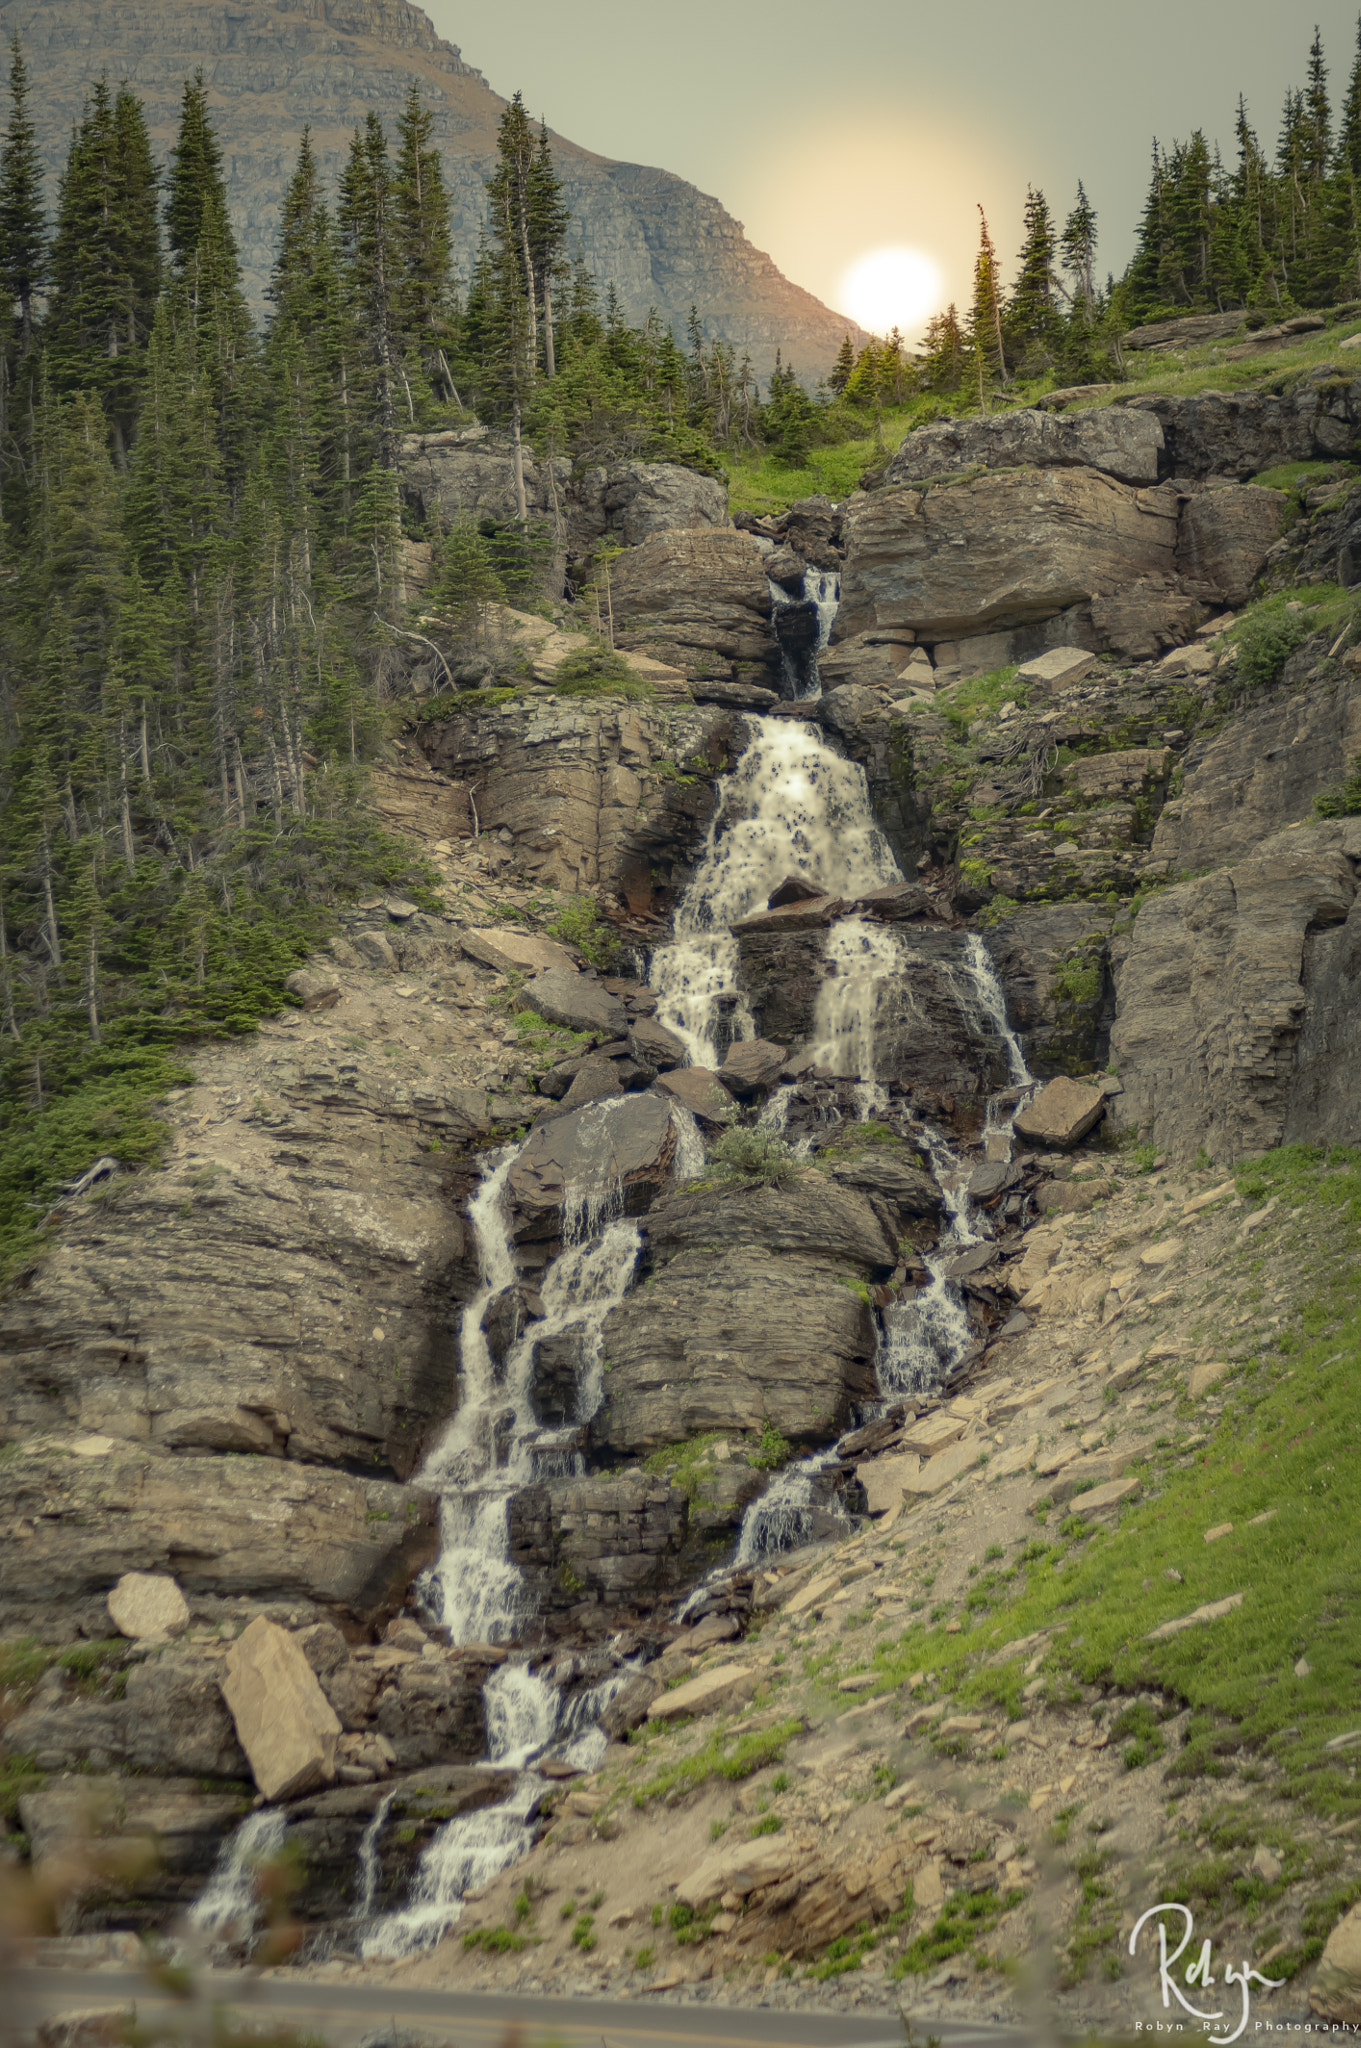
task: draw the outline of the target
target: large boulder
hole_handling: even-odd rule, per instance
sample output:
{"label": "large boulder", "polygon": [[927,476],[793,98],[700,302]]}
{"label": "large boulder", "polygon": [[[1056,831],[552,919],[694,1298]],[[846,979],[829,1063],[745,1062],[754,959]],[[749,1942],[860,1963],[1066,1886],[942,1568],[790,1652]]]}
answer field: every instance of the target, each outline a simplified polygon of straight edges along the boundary
{"label": "large boulder", "polygon": [[524,1006],[536,1011],[551,1023],[578,1032],[599,1033],[610,1038],[622,1037],[628,1029],[627,1015],[622,1003],[610,994],[601,982],[578,974],[570,969],[555,968],[528,981],[522,992]]}
{"label": "large boulder", "polygon": [[611,534],[626,548],[637,547],[657,534],[679,528],[728,527],[727,486],[723,480],[672,464],[628,462],[587,470],[571,484],[568,502],[573,544]]}
{"label": "large boulder", "polygon": [[755,1246],[718,1254],[700,1249],[682,1252],[647,1287],[632,1294],[608,1318],[604,1330],[605,1402],[592,1427],[593,1440],[622,1456],[647,1453],[706,1431],[759,1433],[768,1422],[793,1443],[831,1442],[850,1424],[854,1405],[874,1398],[877,1334],[864,1285],[820,1262],[777,1256]]}
{"label": "large boulder", "polygon": [[1272,547],[1279,538],[1290,497],[1284,492],[1248,485],[1225,484],[1192,497],[1182,510],[1177,549],[1177,567],[1183,577],[1211,585],[1230,606],[1245,603]]}
{"label": "large boulder", "polygon": [[678,1189],[653,1207],[645,1230],[656,1261],[663,1262],[685,1251],[702,1248],[722,1253],[740,1248],[762,1248],[774,1254],[790,1253],[850,1262],[862,1275],[893,1268],[897,1257],[897,1242],[871,1204],[853,1187],[830,1182],[814,1170],[804,1170],[793,1181],[771,1185],[732,1184],[728,1186]]}
{"label": "large boulder", "polygon": [[903,488],[856,494],[846,508],[847,561],[838,626],[844,635],[889,625],[908,626],[928,640],[948,640],[1046,617],[1145,577],[1171,578],[1174,568],[1179,497],[1169,486],[1139,490],[1086,467],[989,474],[925,491]]}
{"label": "large boulder", "polygon": [[1018,407],[998,415],[937,421],[907,435],[885,469],[885,483],[893,485],[930,480],[964,470],[1081,467],[1096,470],[1127,484],[1150,485],[1158,482],[1163,436],[1159,422],[1149,414],[1110,408],[1095,408],[1063,414]]}
{"label": "large boulder", "polygon": [[776,674],[779,656],[771,624],[772,602],[761,549],[753,537],[732,529],[689,527],[657,534],[619,558],[611,571],[611,602],[617,642],[625,648],[636,648],[700,673],[741,663]]}
{"label": "large boulder", "polygon": [[1106,1099],[1100,1088],[1086,1085],[1068,1077],[1059,1077],[1049,1082],[1016,1117],[1013,1128],[1025,1143],[1060,1149],[1069,1149],[1090,1132],[1105,1113]]}
{"label": "large boulder", "polygon": [[31,1700],[6,1724],[5,1741],[10,1753],[31,1755],[43,1771],[121,1767],[135,1771],[232,1779],[246,1775],[246,1761],[220,1690],[221,1660],[184,1645],[151,1656],[120,1673],[121,1696],[84,1697],[59,1665],[49,1669]]}
{"label": "large boulder", "polygon": [[110,1618],[121,1634],[134,1640],[156,1642],[182,1634],[190,1622],[190,1609],[175,1579],[169,1575],[134,1573],[123,1574],[109,1595],[107,1601]]}
{"label": "large boulder", "polygon": [[1148,413],[1160,423],[1166,448],[1164,474],[1192,479],[1216,476],[1246,481],[1262,471],[1289,462],[1347,455],[1354,441],[1357,385],[1322,391],[1305,381],[1287,395],[1207,392],[1188,397],[1143,393],[1128,402],[1128,410]]}
{"label": "large boulder", "polygon": [[1220,1164],[1286,1142],[1354,1143],[1361,1135],[1361,1106],[1351,1081],[1361,1049],[1355,990],[1361,967],[1361,915],[1357,911],[1356,863],[1361,860],[1361,819],[1280,832],[1233,867],[1157,893],[1146,905],[1116,957],[1117,1007],[1110,1048],[1123,1085],[1110,1113],[1183,1164],[1202,1147]]}
{"label": "large boulder", "polygon": [[1309,1994],[1309,2010],[1337,2027],[1353,2030],[1361,2025],[1361,1906],[1355,1906],[1338,1921],[1328,1936]]}
{"label": "large boulder", "polygon": [[295,1637],[262,1616],[257,1616],[229,1650],[221,1688],[258,1788],[268,1801],[295,1796],[333,1778],[341,1725]]}
{"label": "large boulder", "polygon": [[509,1195],[516,1208],[531,1218],[562,1209],[574,1194],[600,1194],[613,1185],[622,1189],[626,1206],[634,1213],[648,1206],[668,1179],[676,1144],[669,1102],[660,1094],[651,1091],[591,1104],[536,1128],[508,1174]]}

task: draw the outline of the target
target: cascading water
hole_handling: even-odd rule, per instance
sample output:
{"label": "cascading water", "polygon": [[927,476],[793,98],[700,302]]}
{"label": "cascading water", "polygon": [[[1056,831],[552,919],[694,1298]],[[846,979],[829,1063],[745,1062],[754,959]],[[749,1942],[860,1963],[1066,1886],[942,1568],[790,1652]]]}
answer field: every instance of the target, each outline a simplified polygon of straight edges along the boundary
{"label": "cascading water", "polygon": [[808,567],[796,592],[768,578],[772,609],[772,626],[781,656],[782,696],[791,701],[810,701],[822,693],[817,658],[827,649],[840,602],[840,584],[837,574]]}
{"label": "cascading water", "polygon": [[262,1919],[258,1876],[262,1865],[276,1855],[284,1843],[287,1817],[278,1808],[264,1808],[247,1816],[225,1845],[202,1893],[189,1909],[186,1921],[192,1937],[209,1945],[246,1943]]}
{"label": "cascading water", "polygon": [[757,736],[719,788],[717,809],[697,871],[676,913],[674,940],[652,954],[648,979],[658,995],[658,1018],[684,1042],[692,1065],[718,1066],[728,1042],[751,1035],[753,1022],[738,985],[738,947],[730,927],[764,906],[770,894],[790,875],[799,874],[846,898],[901,879],[900,869],[873,818],[863,769],[834,753],[821,734],[800,719],[753,719]]}
{"label": "cascading water", "polygon": [[902,944],[891,927],[853,916],[839,920],[829,931],[823,958],[826,978],[820,985],[814,1019],[812,1052],[816,1065],[874,1087],[877,1018],[881,988],[901,975],[903,966]]}

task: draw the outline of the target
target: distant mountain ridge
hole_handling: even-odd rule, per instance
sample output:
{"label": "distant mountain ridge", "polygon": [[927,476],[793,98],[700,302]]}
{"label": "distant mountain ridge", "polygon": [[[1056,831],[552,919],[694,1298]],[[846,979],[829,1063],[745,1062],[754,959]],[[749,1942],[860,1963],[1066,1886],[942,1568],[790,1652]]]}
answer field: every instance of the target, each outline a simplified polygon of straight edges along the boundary
{"label": "distant mountain ridge", "polygon": [[[252,298],[261,303],[273,258],[279,203],[306,123],[326,176],[335,178],[356,122],[373,106],[391,133],[413,78],[432,108],[451,194],[457,261],[466,276],[486,213],[483,194],[504,101],[408,0],[65,0],[0,0],[0,30],[20,34],[32,72],[34,117],[55,180],[87,91],[102,72],[128,81],[145,103],[154,146],[162,159],[172,144],[183,79],[202,65],[224,147],[233,215]],[[717,200],[664,170],[605,159],[554,133],[554,150],[574,217],[572,238],[599,279],[615,283],[627,318],[637,323],[653,305],[679,334],[695,302],[709,332],[749,350],[760,374],[768,375],[778,347],[804,376],[826,372],[850,323],[782,275]]]}

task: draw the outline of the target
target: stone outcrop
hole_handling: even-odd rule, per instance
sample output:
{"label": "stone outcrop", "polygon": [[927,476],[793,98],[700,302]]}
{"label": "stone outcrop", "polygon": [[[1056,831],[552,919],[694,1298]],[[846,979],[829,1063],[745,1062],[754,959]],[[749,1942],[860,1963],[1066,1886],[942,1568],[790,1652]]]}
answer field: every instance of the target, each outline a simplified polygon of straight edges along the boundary
{"label": "stone outcrop", "polygon": [[617,644],[640,651],[699,675],[732,674],[738,665],[773,678],[779,674],[778,649],[771,626],[772,602],[761,549],[753,537],[734,529],[688,527],[657,534],[618,559],[611,572],[611,603]]}
{"label": "stone outcrop", "polygon": [[266,1458],[204,1454],[186,1458],[160,1447],[103,1438],[94,1454],[33,1446],[0,1464],[0,1521],[13,1532],[0,1600],[0,1627],[60,1641],[85,1622],[96,1636],[107,1632],[107,1589],[127,1571],[173,1573],[197,1611],[248,1614],[258,1602],[279,1598],[319,1612],[367,1620],[401,1603],[412,1573],[432,1555],[437,1540],[429,1503],[389,1480],[358,1478],[322,1465]]}
{"label": "stone outcrop", "polygon": [[295,1796],[334,1778],[336,1746],[342,1727],[294,1637],[259,1615],[229,1650],[221,1689],[257,1786],[268,1801]]}
{"label": "stone outcrop", "polygon": [[508,1193],[516,1211],[531,1227],[545,1218],[558,1218],[575,1189],[597,1189],[617,1182],[634,1214],[650,1205],[668,1177],[675,1146],[675,1133],[668,1099],[651,1091],[621,1100],[588,1105],[538,1127],[517,1158],[508,1178]]}
{"label": "stone outcrop", "polygon": [[220,1689],[221,1663],[188,1646],[176,1646],[120,1671],[121,1697],[83,1696],[61,1665],[49,1667],[32,1698],[6,1724],[5,1741],[10,1753],[32,1756],[42,1771],[121,1767],[132,1771],[230,1780],[248,1777],[248,1765]]}
{"label": "stone outcrop", "polygon": [[1305,375],[1288,395],[1204,392],[1188,397],[1143,393],[1129,400],[1127,410],[1144,412],[1160,424],[1165,445],[1163,476],[1198,479],[1216,476],[1243,481],[1282,463],[1345,456],[1353,446],[1361,403],[1361,386],[1338,379],[1331,366],[1322,366]]}
{"label": "stone outcrop", "polygon": [[1175,570],[1178,500],[1166,487],[1137,489],[1090,469],[1068,468],[988,474],[926,491],[896,488],[854,495],[843,516],[848,550],[839,631],[850,634],[873,627],[907,626],[929,641],[943,641],[1043,619],[1141,579],[1171,579]]}
{"label": "stone outcrop", "polygon": [[1287,1141],[1353,1143],[1360,1127],[1355,1092],[1347,1082],[1359,1049],[1353,991],[1359,956],[1356,867],[1361,858],[1361,824],[1349,820],[1280,833],[1232,867],[1162,891],[1144,907],[1129,940],[1115,950],[1118,996],[1110,1045],[1124,1087],[1111,1112],[1181,1162],[1201,1147],[1222,1162]]}
{"label": "stone outcrop", "polygon": [[863,1194],[807,1173],[788,1186],[680,1191],[654,1206],[645,1229],[655,1269],[652,1283],[629,1296],[604,1325],[605,1399],[592,1428],[593,1439],[615,1454],[645,1453],[709,1430],[758,1433],[769,1423],[791,1442],[831,1440],[847,1425],[851,1403],[873,1397],[875,1336],[864,1279],[890,1272],[897,1258],[896,1234]]}
{"label": "stone outcrop", "polygon": [[622,1614],[648,1611],[675,1594],[687,1577],[681,1561],[689,1539],[689,1502],[683,1489],[637,1471],[619,1476],[598,1475],[578,1480],[556,1480],[524,1488],[513,1497],[510,1509],[510,1557],[528,1577],[550,1630],[568,1628],[589,1634],[613,1633]]}
{"label": "stone outcrop", "polygon": [[1157,484],[1164,435],[1158,421],[1150,413],[1112,408],[1095,408],[1061,415],[1021,407],[993,416],[938,421],[907,434],[885,469],[884,482],[891,486],[927,481],[974,469],[1052,469],[1075,466],[1094,470],[1134,486]]}
{"label": "stone outcrop", "polygon": [[[211,112],[224,145],[230,206],[251,296],[261,304],[274,259],[280,206],[305,122],[323,180],[332,184],[343,168],[353,130],[372,109],[393,136],[411,86],[417,87],[432,116],[432,145],[440,150],[449,191],[455,269],[469,277],[486,215],[485,182],[495,167],[496,131],[505,103],[409,0],[248,0],[241,6],[222,0],[70,0],[38,10],[7,0],[0,23],[23,34],[40,120],[39,141],[55,181],[85,97],[116,51],[118,68],[146,103],[152,144],[163,159],[175,140],[184,81],[201,64],[207,76]],[[572,240],[598,278],[615,286],[626,318],[640,323],[653,308],[678,335],[699,297],[712,333],[723,335],[766,377],[780,347],[810,377],[829,369],[849,323],[781,275],[719,202],[664,170],[609,160],[553,134],[552,148],[572,214]]]}
{"label": "stone outcrop", "polygon": [[1232,720],[1188,749],[1181,793],[1161,810],[1153,840],[1153,854],[1187,873],[1231,863],[1248,854],[1281,827],[1310,819],[1314,797],[1340,780],[1341,766],[1361,752],[1361,677],[1345,671],[1303,690],[1273,689],[1238,705]]}
{"label": "stone outcrop", "polygon": [[1184,578],[1210,585],[1230,607],[1245,603],[1270,550],[1281,535],[1289,500],[1285,492],[1244,485],[1222,485],[1189,498],[1181,515],[1177,547],[1177,571]]}
{"label": "stone outcrop", "polygon": [[[727,486],[722,480],[673,464],[630,462],[576,472],[564,458],[534,457],[531,450],[523,460],[526,501],[531,517],[551,524],[570,562],[581,565],[605,537],[629,549],[672,529],[728,527]],[[463,519],[509,526],[518,516],[514,458],[510,441],[481,425],[407,437],[400,450],[403,485],[420,518],[449,527]]]}
{"label": "stone outcrop", "polygon": [[732,725],[723,711],[688,706],[664,713],[631,703],[605,700],[586,704],[551,699],[471,712],[428,728],[424,743],[435,766],[461,785],[473,787],[482,829],[512,834],[515,861],[538,885],[570,894],[596,888],[641,913],[676,895],[704,837],[714,804],[709,783],[693,766],[696,757],[711,773],[725,758]]}

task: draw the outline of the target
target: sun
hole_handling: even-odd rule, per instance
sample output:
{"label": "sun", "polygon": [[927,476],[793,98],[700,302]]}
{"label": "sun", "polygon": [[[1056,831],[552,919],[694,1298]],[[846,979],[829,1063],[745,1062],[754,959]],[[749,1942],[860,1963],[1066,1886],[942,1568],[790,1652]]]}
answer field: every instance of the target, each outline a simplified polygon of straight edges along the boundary
{"label": "sun", "polygon": [[867,253],[855,261],[843,276],[839,297],[843,309],[861,326],[884,337],[895,325],[910,337],[940,307],[944,283],[938,265],[923,252],[904,246],[888,246]]}

